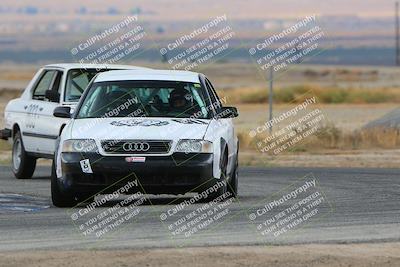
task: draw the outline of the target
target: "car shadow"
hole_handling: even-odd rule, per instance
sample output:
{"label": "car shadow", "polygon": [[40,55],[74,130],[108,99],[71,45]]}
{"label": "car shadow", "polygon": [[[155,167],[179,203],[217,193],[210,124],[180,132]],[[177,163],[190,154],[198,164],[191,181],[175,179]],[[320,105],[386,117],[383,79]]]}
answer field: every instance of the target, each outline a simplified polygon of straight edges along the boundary
{"label": "car shadow", "polygon": [[[187,196],[175,196],[175,197],[171,195],[170,197],[147,196],[146,196],[144,201],[139,205],[142,206],[165,205],[177,205],[189,200],[193,197]],[[100,206],[101,207],[112,207],[118,204],[121,204],[122,199],[117,199],[119,200],[114,200],[108,201]],[[83,203],[79,203],[76,207],[84,207],[94,202],[81,202]],[[120,205],[123,206],[128,206],[134,203],[138,200],[135,200],[130,202],[126,205]],[[199,201],[194,204],[200,204],[205,202]]]}
{"label": "car shadow", "polygon": [[35,176],[30,179],[32,180],[49,180],[50,182],[51,177],[49,176]]}

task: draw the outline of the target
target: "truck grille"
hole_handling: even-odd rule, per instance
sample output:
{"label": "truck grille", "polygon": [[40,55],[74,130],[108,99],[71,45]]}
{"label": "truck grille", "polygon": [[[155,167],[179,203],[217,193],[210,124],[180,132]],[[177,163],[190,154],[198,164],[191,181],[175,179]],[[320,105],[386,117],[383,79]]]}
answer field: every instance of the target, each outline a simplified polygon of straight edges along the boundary
{"label": "truck grille", "polygon": [[113,154],[167,154],[170,150],[172,141],[168,140],[156,140],[158,141],[150,140],[102,140],[101,143],[103,149],[106,153]]}

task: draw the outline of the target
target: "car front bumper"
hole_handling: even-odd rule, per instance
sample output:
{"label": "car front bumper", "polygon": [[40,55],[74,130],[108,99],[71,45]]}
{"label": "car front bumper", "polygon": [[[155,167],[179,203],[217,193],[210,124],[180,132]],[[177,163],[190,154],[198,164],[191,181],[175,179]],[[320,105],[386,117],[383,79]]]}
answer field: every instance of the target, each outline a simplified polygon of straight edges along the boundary
{"label": "car front bumper", "polygon": [[[195,154],[175,153],[170,156],[146,156],[145,162],[127,162],[126,157],[120,156],[103,156],[96,153],[61,153],[62,178],[61,180],[63,188],[76,193],[96,194],[99,193],[111,193],[127,184],[130,181],[138,181],[138,187],[131,190],[131,192],[140,191],[144,193],[155,194],[183,194],[189,192],[200,192],[210,183],[214,182],[213,175],[213,154]],[[81,166],[80,161],[89,159],[91,169],[93,173],[84,173]]]}

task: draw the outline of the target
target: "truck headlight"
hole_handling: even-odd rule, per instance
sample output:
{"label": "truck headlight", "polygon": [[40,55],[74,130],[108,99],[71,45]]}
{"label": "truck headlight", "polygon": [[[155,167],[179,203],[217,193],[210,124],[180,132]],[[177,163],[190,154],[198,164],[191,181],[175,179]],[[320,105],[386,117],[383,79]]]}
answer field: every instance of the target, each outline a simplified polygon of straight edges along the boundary
{"label": "truck headlight", "polygon": [[68,140],[65,140],[63,143],[62,152],[76,152],[83,153],[94,152],[98,152],[98,149],[96,144],[94,140],[92,139],[72,139]]}
{"label": "truck headlight", "polygon": [[175,150],[175,152],[194,153],[212,153],[213,151],[213,146],[212,142],[204,140],[198,140],[184,139],[179,141],[177,146]]}

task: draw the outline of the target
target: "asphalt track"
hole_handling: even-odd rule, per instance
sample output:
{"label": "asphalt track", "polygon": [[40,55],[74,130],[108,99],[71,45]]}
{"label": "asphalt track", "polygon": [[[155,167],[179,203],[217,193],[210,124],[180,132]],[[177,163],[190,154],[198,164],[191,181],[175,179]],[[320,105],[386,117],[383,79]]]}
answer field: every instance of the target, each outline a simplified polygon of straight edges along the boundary
{"label": "asphalt track", "polygon": [[[31,180],[15,180],[8,166],[0,166],[0,251],[7,251],[41,249],[110,249],[226,245],[325,243],[378,242],[400,240],[400,169],[338,169],[316,168],[240,168],[239,199],[231,203],[226,201],[224,206],[216,204],[207,210],[204,202],[186,206],[184,209],[169,217],[169,212],[191,197],[182,198],[171,204],[175,196],[149,196],[149,200],[140,205],[130,206],[132,216],[102,235],[96,236],[96,231],[84,235],[84,231],[97,224],[88,221],[92,218],[104,219],[109,217],[103,215],[120,202],[120,199],[112,201],[105,207],[95,209],[73,221],[74,214],[85,208],[62,209],[53,207],[50,200],[50,192],[49,167],[39,167]],[[277,234],[280,228],[263,235],[261,231],[265,225],[272,226],[266,222],[285,210],[288,216],[299,209],[287,211],[297,201],[317,192],[317,198],[323,197],[322,203],[306,209],[316,211],[297,224],[291,221],[291,227]],[[317,186],[309,188],[295,198],[286,201],[265,213],[260,212],[273,200],[278,200],[315,178]],[[184,230],[172,233],[182,225],[190,223],[188,229],[193,229],[197,221],[193,221],[209,212],[213,220],[207,224],[204,220],[196,233]],[[250,216],[260,213],[259,217],[252,221]],[[167,219],[161,220],[162,214],[168,214]]]}

